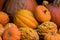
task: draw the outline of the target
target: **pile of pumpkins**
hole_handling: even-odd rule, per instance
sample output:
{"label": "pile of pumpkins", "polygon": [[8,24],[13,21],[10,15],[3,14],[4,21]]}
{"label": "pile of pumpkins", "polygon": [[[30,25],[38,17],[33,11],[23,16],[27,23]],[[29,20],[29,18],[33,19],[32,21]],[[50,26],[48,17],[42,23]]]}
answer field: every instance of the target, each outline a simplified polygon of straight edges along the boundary
{"label": "pile of pumpkins", "polygon": [[6,0],[5,5],[3,0],[1,1],[0,2],[2,2],[0,5],[1,5],[0,10],[0,40],[43,40],[41,39],[46,40],[60,40],[60,26],[59,28],[60,24],[60,0],[54,0],[53,3],[49,4],[49,2],[45,0],[43,1],[42,5],[38,5],[36,1],[37,0],[17,0],[19,1],[15,0]]}

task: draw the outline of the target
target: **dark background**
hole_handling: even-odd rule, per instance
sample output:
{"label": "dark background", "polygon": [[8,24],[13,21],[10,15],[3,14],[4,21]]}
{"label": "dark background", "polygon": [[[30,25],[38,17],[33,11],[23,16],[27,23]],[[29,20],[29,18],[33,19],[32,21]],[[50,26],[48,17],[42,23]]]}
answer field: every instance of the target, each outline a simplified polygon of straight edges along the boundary
{"label": "dark background", "polygon": [[[37,0],[35,1],[39,4],[38,5],[42,4],[43,0]],[[50,3],[51,3],[55,0],[46,0]]]}

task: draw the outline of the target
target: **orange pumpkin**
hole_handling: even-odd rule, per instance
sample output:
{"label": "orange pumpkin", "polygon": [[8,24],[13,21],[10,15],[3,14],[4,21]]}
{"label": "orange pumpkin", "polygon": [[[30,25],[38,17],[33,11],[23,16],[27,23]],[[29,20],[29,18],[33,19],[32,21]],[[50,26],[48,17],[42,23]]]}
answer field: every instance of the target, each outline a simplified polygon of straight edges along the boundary
{"label": "orange pumpkin", "polygon": [[0,35],[1,37],[4,31],[3,25],[1,23],[0,26]]}
{"label": "orange pumpkin", "polygon": [[41,5],[40,5],[36,7],[35,15],[36,19],[40,22],[50,21],[51,17],[50,13],[47,8]]}
{"label": "orange pumpkin", "polygon": [[4,25],[8,23],[9,22],[9,18],[7,14],[4,12],[0,11],[0,24]]}
{"label": "orange pumpkin", "polygon": [[45,35],[44,40],[60,40],[60,34],[56,33],[50,33],[52,34],[49,33]]}
{"label": "orange pumpkin", "polygon": [[28,10],[23,10],[25,9],[21,10],[20,10],[15,13],[14,18],[14,23],[20,27],[27,27],[36,28],[38,26],[38,22],[36,20],[33,15],[33,13]]}
{"label": "orange pumpkin", "polygon": [[2,40],[1,36],[0,35],[0,40]]}
{"label": "orange pumpkin", "polygon": [[20,33],[16,25],[12,23],[10,23],[6,25],[7,27],[3,35],[3,40],[20,40]]}

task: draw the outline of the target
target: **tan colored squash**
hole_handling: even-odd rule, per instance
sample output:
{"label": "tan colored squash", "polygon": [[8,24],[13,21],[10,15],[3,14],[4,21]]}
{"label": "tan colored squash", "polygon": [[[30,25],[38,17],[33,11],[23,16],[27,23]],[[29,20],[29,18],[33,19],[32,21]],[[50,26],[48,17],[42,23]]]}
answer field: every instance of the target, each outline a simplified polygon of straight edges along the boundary
{"label": "tan colored squash", "polygon": [[33,13],[28,10],[20,10],[16,12],[14,16],[14,23],[19,27],[25,27],[36,28],[38,26],[38,22],[36,20],[33,15]]}

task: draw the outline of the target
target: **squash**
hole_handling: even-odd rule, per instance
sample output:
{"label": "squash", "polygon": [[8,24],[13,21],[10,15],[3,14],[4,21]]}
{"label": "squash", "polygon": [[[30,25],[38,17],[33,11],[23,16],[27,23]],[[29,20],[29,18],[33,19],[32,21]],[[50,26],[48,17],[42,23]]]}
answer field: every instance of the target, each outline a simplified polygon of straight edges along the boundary
{"label": "squash", "polygon": [[38,25],[38,23],[34,17],[32,12],[31,11],[22,9],[22,10],[17,11],[14,16],[14,23],[19,27],[25,27],[36,28]]}
{"label": "squash", "polygon": [[56,33],[49,33],[45,35],[44,40],[60,40],[60,34]]}
{"label": "squash", "polygon": [[6,27],[4,32],[3,35],[3,40],[20,40],[20,34],[21,34],[18,29],[16,25],[12,23],[8,23],[5,27]]}
{"label": "squash", "polygon": [[50,21],[51,19],[50,11],[44,6],[42,5],[40,5],[36,7],[35,14],[36,19],[40,22]]}
{"label": "squash", "polygon": [[35,9],[37,5],[37,4],[35,0],[17,0],[19,1],[15,0],[8,0],[6,4],[4,9],[9,15],[13,16],[15,12],[22,9],[26,9],[32,11],[33,13]]}
{"label": "squash", "polygon": [[52,33],[50,32],[57,33],[57,25],[53,22],[48,21],[46,22],[45,22],[38,26],[36,30],[37,30],[38,34],[41,35],[45,36],[47,33]]}
{"label": "squash", "polygon": [[36,31],[28,27],[23,27],[19,28],[19,29],[21,33],[21,40],[39,40],[39,37]]}
{"label": "squash", "polygon": [[0,11],[0,24],[5,25],[9,22],[9,16],[4,12]]}

